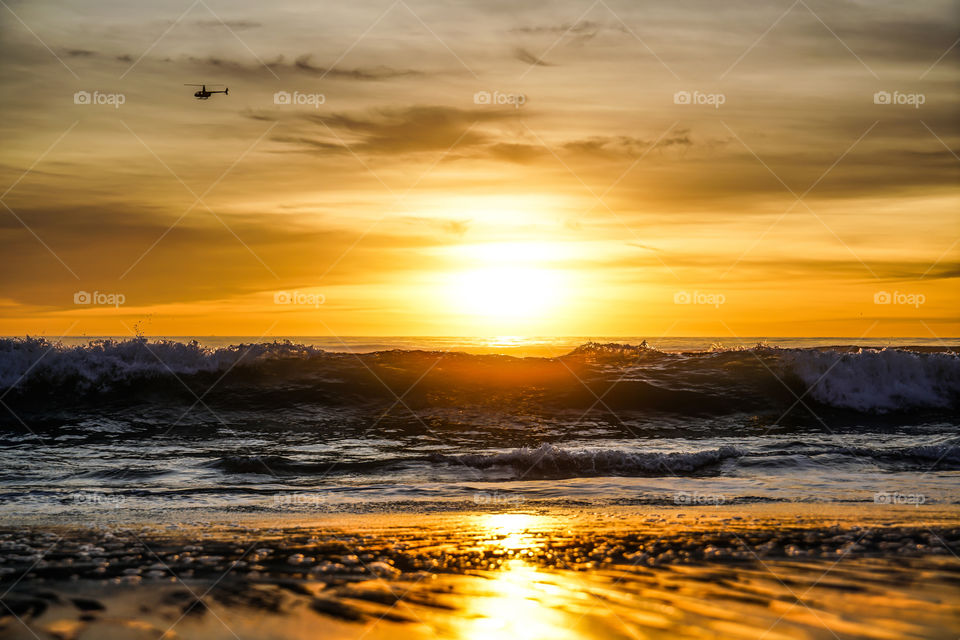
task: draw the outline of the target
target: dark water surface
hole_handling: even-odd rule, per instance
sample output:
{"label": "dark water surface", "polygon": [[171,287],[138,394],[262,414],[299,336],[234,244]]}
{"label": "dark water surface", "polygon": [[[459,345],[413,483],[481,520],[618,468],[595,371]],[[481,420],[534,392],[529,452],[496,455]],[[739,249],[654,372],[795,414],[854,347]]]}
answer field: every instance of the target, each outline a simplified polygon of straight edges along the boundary
{"label": "dark water surface", "polygon": [[[222,345],[164,340],[101,340],[78,344],[52,344],[40,339],[0,339],[0,383],[6,408],[0,418],[0,508],[10,514],[79,512],[90,508],[159,509],[201,507],[363,510],[393,504],[427,509],[489,503],[719,504],[749,501],[953,503],[960,497],[960,357],[945,347],[929,344],[884,348],[858,348],[839,338],[818,346],[765,346],[685,350],[704,340],[674,341],[672,350],[637,344],[532,342],[530,349],[565,349],[556,356],[518,356],[442,350],[451,346],[480,351],[496,347],[429,339],[364,339],[335,351],[312,344],[285,342]],[[357,354],[357,347],[407,346]],[[502,350],[520,349],[516,340]]]}

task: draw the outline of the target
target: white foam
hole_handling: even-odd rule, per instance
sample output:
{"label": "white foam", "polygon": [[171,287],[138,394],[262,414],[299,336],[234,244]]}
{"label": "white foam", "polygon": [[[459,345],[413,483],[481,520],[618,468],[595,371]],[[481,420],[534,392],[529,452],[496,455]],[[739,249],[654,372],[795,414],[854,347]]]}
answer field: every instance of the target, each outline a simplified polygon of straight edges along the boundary
{"label": "white foam", "polygon": [[300,358],[323,353],[321,349],[285,342],[238,345],[213,349],[203,347],[195,342],[184,343],[173,341],[148,342],[136,339],[122,341],[108,340],[96,340],[82,346],[66,346],[49,342],[41,338],[0,338],[0,388],[7,388],[34,379],[55,383],[69,381],[77,387],[92,389],[109,387],[117,383],[146,378],[224,371],[241,361],[246,362],[267,359]]}
{"label": "white foam", "polygon": [[912,408],[955,406],[960,395],[960,356],[946,353],[920,353],[891,349],[843,353],[813,350],[791,350],[782,352],[782,357],[791,372],[812,388],[809,395],[817,401],[834,407],[881,413]]}

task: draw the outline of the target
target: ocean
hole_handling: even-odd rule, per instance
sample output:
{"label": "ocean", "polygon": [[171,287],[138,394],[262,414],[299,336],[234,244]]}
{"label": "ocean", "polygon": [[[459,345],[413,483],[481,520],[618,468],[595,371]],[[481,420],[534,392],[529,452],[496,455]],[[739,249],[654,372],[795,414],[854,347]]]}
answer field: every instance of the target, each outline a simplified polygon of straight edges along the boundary
{"label": "ocean", "polygon": [[104,518],[213,509],[239,513],[440,511],[482,506],[713,505],[761,502],[954,505],[960,497],[960,362],[956,348],[924,339],[866,341],[847,338],[674,338],[645,342],[643,338],[313,338],[164,338],[0,339],[0,514],[84,519],[92,512]]}

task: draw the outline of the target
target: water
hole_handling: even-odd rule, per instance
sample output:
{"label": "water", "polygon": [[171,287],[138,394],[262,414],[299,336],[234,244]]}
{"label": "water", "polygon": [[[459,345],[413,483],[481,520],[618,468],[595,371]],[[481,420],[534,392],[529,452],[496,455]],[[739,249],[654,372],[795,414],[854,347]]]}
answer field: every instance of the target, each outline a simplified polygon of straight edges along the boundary
{"label": "water", "polygon": [[90,512],[158,513],[173,509],[279,510],[448,510],[473,505],[687,504],[704,505],[767,502],[951,504],[960,497],[960,357],[933,340],[858,341],[847,338],[722,340],[718,338],[644,339],[522,338],[315,338],[266,343],[255,338],[101,339],[40,340],[0,339],[0,392],[7,409],[0,419],[0,513],[86,516]]}
{"label": "water", "polygon": [[[709,337],[651,337],[640,336],[611,338],[600,336],[547,337],[539,336],[440,337],[420,336],[409,337],[333,336],[282,336],[265,338],[261,336],[176,336],[155,338],[186,343],[195,341],[205,347],[217,348],[268,341],[287,341],[328,351],[361,353],[397,349],[406,350],[453,351],[477,354],[501,354],[519,356],[540,356],[551,357],[563,355],[586,343],[621,343],[638,345],[646,341],[660,350],[670,352],[705,351],[718,347],[723,348],[752,347],[758,344],[771,344],[787,348],[810,348],[835,345],[856,345],[875,348],[911,346],[941,351],[957,347],[956,343],[946,343],[943,339],[927,337],[907,338],[795,337],[777,337],[759,336],[741,337],[728,335]],[[82,336],[58,338],[54,340],[69,346],[83,346],[94,340],[128,340],[131,336]]]}

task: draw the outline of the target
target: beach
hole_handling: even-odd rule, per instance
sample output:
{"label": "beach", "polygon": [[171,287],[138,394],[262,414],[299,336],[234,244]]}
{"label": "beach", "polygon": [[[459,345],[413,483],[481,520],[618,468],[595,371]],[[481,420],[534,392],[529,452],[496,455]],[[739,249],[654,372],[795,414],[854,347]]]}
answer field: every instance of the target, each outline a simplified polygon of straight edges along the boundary
{"label": "beach", "polygon": [[599,509],[503,509],[425,514],[396,513],[299,516],[219,514],[204,522],[177,522],[179,514],[148,525],[135,518],[105,514],[104,521],[84,526],[35,522],[2,533],[5,601],[3,636],[13,638],[555,638],[949,638],[960,632],[960,562],[953,553],[960,541],[960,516],[955,508],[767,505],[732,507],[631,507]]}

